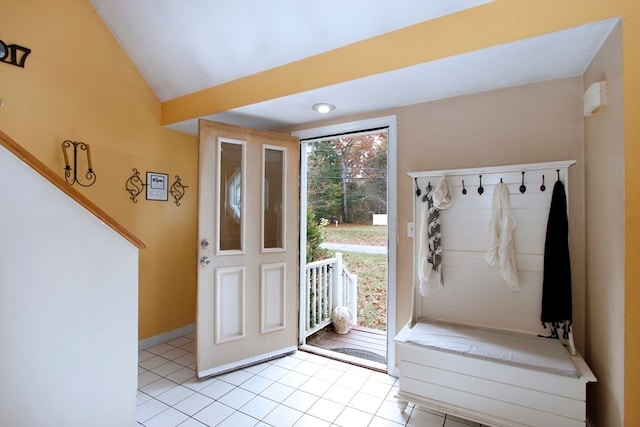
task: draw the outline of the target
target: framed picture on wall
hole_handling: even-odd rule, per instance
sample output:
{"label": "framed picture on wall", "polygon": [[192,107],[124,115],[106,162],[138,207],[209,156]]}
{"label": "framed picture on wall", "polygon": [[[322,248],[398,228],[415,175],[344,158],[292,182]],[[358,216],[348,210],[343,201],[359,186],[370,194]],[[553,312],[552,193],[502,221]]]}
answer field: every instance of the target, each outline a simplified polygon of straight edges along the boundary
{"label": "framed picture on wall", "polygon": [[159,173],[153,172],[147,172],[147,185],[146,183],[147,191],[146,196],[147,200],[151,200],[168,201],[168,174]]}

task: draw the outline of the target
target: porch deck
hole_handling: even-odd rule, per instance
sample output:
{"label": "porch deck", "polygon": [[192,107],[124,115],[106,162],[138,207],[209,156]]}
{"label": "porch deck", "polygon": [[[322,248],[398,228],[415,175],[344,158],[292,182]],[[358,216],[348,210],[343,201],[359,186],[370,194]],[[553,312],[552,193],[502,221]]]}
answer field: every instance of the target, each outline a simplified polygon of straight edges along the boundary
{"label": "porch deck", "polygon": [[[301,349],[335,359],[345,361],[354,364],[382,371],[386,371],[386,341],[387,337],[385,331],[358,326],[353,326],[350,332],[346,334],[338,334],[333,330],[333,325],[329,325],[313,334],[307,338],[306,345]],[[378,356],[366,358],[358,353],[368,353],[372,356]]]}

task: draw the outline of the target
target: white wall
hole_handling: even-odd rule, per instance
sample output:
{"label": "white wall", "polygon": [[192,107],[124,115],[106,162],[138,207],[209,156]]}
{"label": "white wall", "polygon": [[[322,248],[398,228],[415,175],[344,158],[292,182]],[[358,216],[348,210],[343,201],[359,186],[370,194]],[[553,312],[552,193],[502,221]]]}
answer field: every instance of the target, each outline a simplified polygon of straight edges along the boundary
{"label": "white wall", "polygon": [[[585,90],[594,82],[607,81],[607,105],[603,111],[584,119],[585,141],[586,270],[587,274],[587,340],[586,357],[599,382],[588,389],[589,413],[596,426],[615,426],[624,424],[625,352],[625,183],[624,157],[625,145],[623,130],[622,28],[619,24],[609,36],[585,72],[583,78],[583,86]],[[626,286],[637,286],[634,282]]]}
{"label": "white wall", "polygon": [[0,355],[0,425],[29,427],[64,426],[120,427],[136,425],[138,273],[138,249],[0,146],[0,340],[2,347]]}

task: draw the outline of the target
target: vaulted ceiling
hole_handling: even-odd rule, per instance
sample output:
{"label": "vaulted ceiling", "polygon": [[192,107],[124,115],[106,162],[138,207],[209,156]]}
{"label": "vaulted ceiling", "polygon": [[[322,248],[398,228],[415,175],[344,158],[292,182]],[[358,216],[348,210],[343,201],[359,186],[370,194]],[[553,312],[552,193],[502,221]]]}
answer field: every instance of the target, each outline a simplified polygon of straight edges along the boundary
{"label": "vaulted ceiling", "polygon": [[[161,101],[168,101],[211,88],[423,22],[486,4],[489,0],[220,0],[90,0],[95,8]],[[615,18],[427,62],[369,76],[329,85],[208,114],[201,114],[166,125],[193,135],[197,133],[197,118],[203,118],[256,128],[269,129],[323,119],[310,106],[318,102],[329,102],[337,106],[330,118],[378,110],[493,89],[582,74],[592,58],[615,24]],[[421,49],[417,40],[411,49]]]}

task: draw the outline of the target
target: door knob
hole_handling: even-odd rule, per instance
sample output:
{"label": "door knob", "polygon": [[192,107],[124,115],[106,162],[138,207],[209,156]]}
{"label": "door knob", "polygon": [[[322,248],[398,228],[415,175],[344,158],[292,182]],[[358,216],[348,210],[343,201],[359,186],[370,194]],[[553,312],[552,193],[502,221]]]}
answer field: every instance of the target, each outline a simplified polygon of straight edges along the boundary
{"label": "door knob", "polygon": [[200,258],[200,261],[201,265],[205,266],[209,264],[210,264],[211,260],[210,261],[209,257],[204,256]]}

